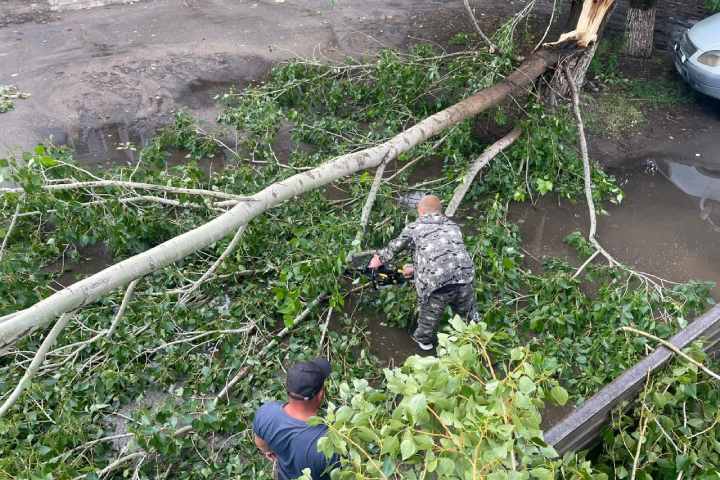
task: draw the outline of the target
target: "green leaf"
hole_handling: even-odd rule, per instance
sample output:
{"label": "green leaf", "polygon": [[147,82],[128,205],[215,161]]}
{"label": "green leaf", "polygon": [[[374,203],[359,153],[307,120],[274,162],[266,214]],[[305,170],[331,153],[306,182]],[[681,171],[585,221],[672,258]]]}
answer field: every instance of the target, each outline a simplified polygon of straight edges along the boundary
{"label": "green leaf", "polygon": [[550,396],[553,401],[558,405],[563,406],[567,403],[569,396],[567,391],[561,386],[557,385],[550,390]]}
{"label": "green leaf", "polygon": [[320,417],[314,416],[310,418],[309,418],[306,423],[310,426],[315,426],[323,424],[323,419]]}
{"label": "green leaf", "polygon": [[456,315],[452,318],[451,318],[449,322],[453,329],[457,331],[457,332],[461,332],[464,331],[467,326],[466,324],[459,315]]}
{"label": "green leaf", "polygon": [[420,393],[413,396],[408,402],[408,406],[413,415],[413,416],[417,417],[426,411],[427,405],[427,399],[425,395]]}
{"label": "green leaf", "polygon": [[335,416],[335,423],[340,426],[344,425],[353,415],[353,411],[350,407],[346,406],[342,406],[336,411]]}
{"label": "green leaf", "polygon": [[448,458],[440,458],[438,464],[437,471],[438,475],[443,476],[449,476],[455,474],[455,462]]}
{"label": "green leaf", "polygon": [[518,390],[525,394],[529,394],[535,391],[536,387],[535,383],[527,376],[523,376],[519,379],[518,386]]}
{"label": "green leaf", "polygon": [[531,470],[530,473],[532,477],[541,480],[554,480],[554,474],[548,469],[539,467]]}
{"label": "green leaf", "polygon": [[383,439],[382,442],[382,446],[381,453],[386,453],[390,455],[396,455],[398,452],[400,447],[400,443],[397,436],[391,436]]}
{"label": "green leaf", "polygon": [[39,162],[43,167],[48,168],[56,166],[59,163],[55,158],[45,155],[38,157]]}
{"label": "green leaf", "polygon": [[368,443],[377,441],[377,435],[369,428],[365,426],[361,426],[356,429],[356,433],[359,439],[363,441]]}
{"label": "green leaf", "polygon": [[383,463],[382,472],[386,477],[389,477],[395,472],[396,466],[395,462],[389,457],[386,457]]}
{"label": "green leaf", "polygon": [[510,357],[512,361],[518,361],[523,359],[525,355],[524,350],[522,347],[516,347],[510,350]]}
{"label": "green leaf", "polygon": [[409,434],[405,434],[400,445],[401,457],[403,461],[407,460],[414,455],[417,451],[417,447],[414,441],[412,436]]}

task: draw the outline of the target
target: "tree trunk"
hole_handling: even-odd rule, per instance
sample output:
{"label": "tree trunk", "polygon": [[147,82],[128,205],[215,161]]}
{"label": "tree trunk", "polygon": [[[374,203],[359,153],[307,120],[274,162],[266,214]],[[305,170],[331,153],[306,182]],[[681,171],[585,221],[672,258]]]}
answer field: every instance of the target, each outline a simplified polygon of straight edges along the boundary
{"label": "tree trunk", "polygon": [[[571,52],[559,60],[558,65],[567,65],[575,84],[576,88],[581,89],[585,82],[587,70],[595,54],[598,42],[603,32],[608,19],[614,11],[616,4],[615,0],[573,0],[568,18],[568,29],[575,25],[574,30],[568,32],[561,35],[559,41],[550,45],[559,45],[573,40],[584,50]],[[546,95],[547,100],[554,105],[560,104],[562,99],[569,98],[571,93],[567,78],[562,68],[557,68],[550,82]]]}
{"label": "tree trunk", "polygon": [[654,44],[654,34],[656,15],[656,6],[654,5],[647,9],[630,7],[627,14],[625,37],[625,42],[624,53],[630,56],[644,58],[648,58],[652,55]]}
{"label": "tree trunk", "polygon": [[[580,90],[585,82],[588,69],[597,49],[597,43],[594,43],[585,50],[574,55],[565,57],[562,61],[568,66],[576,88]],[[554,71],[553,76],[546,94],[546,97],[551,105],[558,105],[562,103],[562,100],[569,98],[571,91],[567,76],[560,67]]]}

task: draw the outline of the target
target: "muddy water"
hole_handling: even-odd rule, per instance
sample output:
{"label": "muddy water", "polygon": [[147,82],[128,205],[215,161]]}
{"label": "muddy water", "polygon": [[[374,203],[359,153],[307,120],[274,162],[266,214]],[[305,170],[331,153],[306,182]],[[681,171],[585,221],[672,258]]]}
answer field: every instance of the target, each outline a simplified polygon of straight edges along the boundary
{"label": "muddy water", "polygon": [[142,129],[123,124],[108,124],[95,128],[87,128],[67,135],[69,146],[73,149],[75,159],[82,165],[110,168],[117,165],[131,165],[137,162],[137,158],[141,149],[146,146],[151,137],[149,133]]}
{"label": "muddy water", "polygon": [[411,338],[407,329],[389,326],[384,323],[382,318],[368,318],[368,327],[369,337],[371,341],[371,350],[382,362],[391,367],[396,366],[400,366],[409,356],[416,355],[423,355],[427,353],[420,350]]}
{"label": "muddy water", "polygon": [[77,259],[72,259],[68,256],[63,256],[55,262],[45,267],[43,270],[48,273],[52,273],[57,275],[53,283],[53,288],[65,288],[82,279],[98,272],[114,264],[111,252],[104,244],[101,243],[79,249]]}
{"label": "muddy water", "polygon": [[[607,215],[599,217],[598,238],[607,250],[619,260],[638,270],[675,282],[694,280],[711,281],[720,284],[720,193],[720,158],[715,170],[691,162],[683,163],[661,159],[646,158],[633,171],[615,172],[626,195],[621,206],[607,205]],[[586,203],[582,200],[575,204],[545,197],[534,206],[526,204],[511,207],[510,219],[519,224],[527,251],[539,261],[544,257],[561,257],[577,263],[575,252],[562,241],[566,236],[576,231],[587,234],[588,226]],[[714,298],[720,298],[720,290],[717,286],[713,291]]]}

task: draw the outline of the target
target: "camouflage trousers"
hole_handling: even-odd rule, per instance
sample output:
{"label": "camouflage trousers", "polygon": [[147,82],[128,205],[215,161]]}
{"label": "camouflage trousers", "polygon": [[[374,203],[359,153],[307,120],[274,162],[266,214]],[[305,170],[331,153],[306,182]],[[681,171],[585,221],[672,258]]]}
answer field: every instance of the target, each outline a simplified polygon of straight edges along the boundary
{"label": "camouflage trousers", "polygon": [[458,314],[468,321],[478,321],[479,317],[477,310],[473,283],[448,285],[435,291],[419,304],[418,325],[413,335],[418,342],[435,345],[437,341],[437,330],[446,307],[450,306],[454,314]]}

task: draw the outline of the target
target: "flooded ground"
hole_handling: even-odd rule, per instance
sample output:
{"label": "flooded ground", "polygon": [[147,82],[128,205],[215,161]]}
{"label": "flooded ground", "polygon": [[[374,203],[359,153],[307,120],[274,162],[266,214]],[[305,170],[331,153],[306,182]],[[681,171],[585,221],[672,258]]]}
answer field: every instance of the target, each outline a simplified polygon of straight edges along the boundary
{"label": "flooded ground", "polygon": [[[599,218],[598,239],[612,255],[634,268],[674,282],[683,282],[691,280],[711,281],[720,284],[720,162],[720,150],[714,145],[719,141],[712,133],[708,136],[676,150],[652,153],[628,161],[629,168],[614,172],[625,192],[625,198],[621,206],[606,204],[607,215]],[[548,197],[542,199],[534,206],[527,204],[517,204],[511,207],[510,219],[519,224],[527,251],[537,259],[555,256],[576,261],[575,252],[562,241],[569,234],[579,231],[586,235],[588,230],[587,209],[585,202],[572,203]],[[720,289],[716,286],[712,294],[716,299],[720,298]]]}

